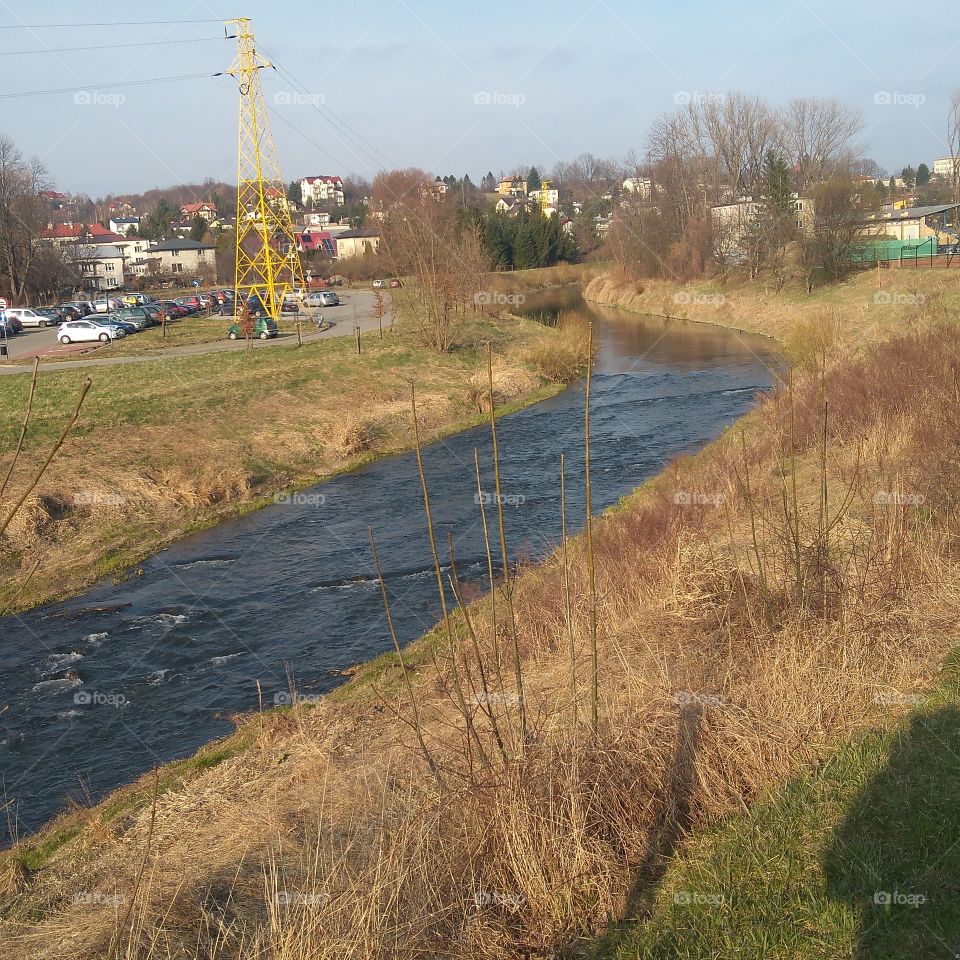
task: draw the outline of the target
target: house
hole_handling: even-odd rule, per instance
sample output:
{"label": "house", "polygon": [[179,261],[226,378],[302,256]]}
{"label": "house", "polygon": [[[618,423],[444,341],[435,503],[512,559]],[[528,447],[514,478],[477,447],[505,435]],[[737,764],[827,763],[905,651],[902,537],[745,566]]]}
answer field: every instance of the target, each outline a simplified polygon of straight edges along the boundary
{"label": "house", "polygon": [[574,224],[573,220],[565,215],[561,214],[559,220],[562,230],[569,235],[573,235],[574,231]]}
{"label": "house", "polygon": [[445,199],[448,193],[448,185],[438,177],[432,183],[425,183],[420,186],[419,192],[422,199],[432,199],[439,202]]}
{"label": "house", "polygon": [[113,244],[102,244],[79,241],[65,246],[65,252],[76,268],[79,279],[78,285],[86,291],[107,291],[122,288],[124,280],[124,262],[122,252]]}
{"label": "house", "polygon": [[524,178],[518,177],[505,177],[500,180],[497,189],[497,193],[503,197],[521,197],[526,198],[528,194],[528,187],[527,182]]}
{"label": "house", "polygon": [[150,247],[146,253],[147,259],[153,263],[157,272],[164,274],[182,274],[194,276],[206,270],[216,270],[215,246],[188,239],[173,238]]}
{"label": "house", "polygon": [[148,271],[146,256],[150,248],[150,241],[144,238],[121,236],[111,244],[120,251],[124,266],[123,272],[125,277],[145,276]]}
{"label": "house", "polygon": [[65,223],[61,224],[51,225],[40,233],[40,239],[53,241],[59,246],[83,239],[100,243],[113,243],[117,240],[123,239],[120,235],[98,223],[86,224]]}
{"label": "house", "polygon": [[202,202],[184,204],[180,209],[181,217],[192,220],[199,217],[209,222],[217,218],[217,205],[209,201],[200,201]]}
{"label": "house", "polygon": [[559,207],[559,190],[553,187],[551,181],[543,181],[540,189],[529,193],[529,198],[533,201],[540,205],[546,215],[550,215],[546,212],[548,208],[555,209]]}
{"label": "house", "polygon": [[343,206],[345,203],[342,177],[322,175],[313,177],[305,177],[300,182],[302,205],[306,208],[313,206],[330,205]]}
{"label": "house", "polygon": [[310,253],[317,252],[325,254],[332,258],[336,256],[336,245],[333,234],[329,231],[316,230],[312,231],[306,230],[295,234],[298,250],[302,253]]}
{"label": "house", "polygon": [[[749,228],[760,218],[765,208],[765,202],[762,198],[755,201],[752,197],[742,197],[730,203],[717,205],[711,208],[711,219],[715,236],[718,242],[727,245],[733,250],[741,245]],[[796,228],[803,233],[808,233],[812,227],[814,212],[814,200],[794,194],[792,198],[794,208]]]}
{"label": "house", "polygon": [[495,206],[495,210],[499,213],[505,213],[512,216],[516,216],[523,210],[532,210],[532,203],[527,197],[501,196]]}
{"label": "house", "polygon": [[322,211],[305,214],[304,219],[305,225],[311,227],[325,227],[331,223],[331,216],[328,212]]}
{"label": "house", "polygon": [[954,171],[960,172],[960,157],[956,158],[943,158],[934,160],[932,172],[934,176],[941,177],[949,180],[953,180]]}
{"label": "house", "polygon": [[627,177],[622,184],[622,189],[625,194],[630,194],[639,199],[645,201],[650,200],[652,196],[652,179],[644,177]]}
{"label": "house", "polygon": [[59,211],[70,203],[69,197],[65,194],[56,191],[48,190],[43,190],[39,195],[41,199],[50,205],[51,209]]}
{"label": "house", "polygon": [[137,216],[122,216],[116,215],[111,217],[108,223],[109,229],[115,233],[121,235],[126,236],[131,227],[139,231],[141,218]]}
{"label": "house", "polygon": [[376,253],[380,242],[380,237],[378,233],[368,230],[346,230],[334,236],[336,248],[336,255],[338,259],[346,259],[371,253]]}
{"label": "house", "polygon": [[876,236],[888,237],[901,241],[921,241],[932,238],[943,244],[956,242],[960,223],[960,204],[944,204],[943,205],[912,207],[881,212],[867,217],[864,222],[870,233]]}

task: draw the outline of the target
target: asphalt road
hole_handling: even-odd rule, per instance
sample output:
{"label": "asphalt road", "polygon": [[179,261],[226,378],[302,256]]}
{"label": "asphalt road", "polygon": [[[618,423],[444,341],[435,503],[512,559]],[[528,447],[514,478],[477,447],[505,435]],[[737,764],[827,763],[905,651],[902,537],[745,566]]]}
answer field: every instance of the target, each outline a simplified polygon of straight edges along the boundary
{"label": "asphalt road", "polygon": [[[303,341],[308,342],[329,338],[355,335],[355,326],[359,324],[362,334],[377,330],[380,324],[373,315],[374,295],[372,290],[357,289],[340,292],[341,304],[336,307],[309,309],[301,314]],[[246,341],[231,341],[226,338],[226,331],[231,322],[229,317],[224,317],[224,340],[215,342],[182,346],[145,355],[131,355],[109,356],[110,346],[96,347],[82,359],[61,361],[51,358],[41,358],[41,370],[67,370],[82,367],[106,366],[148,362],[178,356],[189,356],[248,349]],[[27,358],[59,347],[56,327],[38,329],[29,329],[9,340],[10,363],[0,363],[0,375],[28,374],[32,369],[32,364],[21,362]],[[275,339],[263,341],[255,340],[251,342],[252,349],[266,349],[297,346],[296,330],[286,329]],[[309,332],[314,322],[321,316],[331,327],[319,332]],[[176,322],[186,324],[191,322],[190,317]],[[292,325],[292,317],[284,323]]]}

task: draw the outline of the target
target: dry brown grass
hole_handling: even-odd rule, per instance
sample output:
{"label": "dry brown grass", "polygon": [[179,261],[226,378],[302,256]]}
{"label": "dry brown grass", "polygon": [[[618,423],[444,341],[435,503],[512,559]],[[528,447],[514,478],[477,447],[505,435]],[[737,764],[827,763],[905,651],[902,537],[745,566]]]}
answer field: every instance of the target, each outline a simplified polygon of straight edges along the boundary
{"label": "dry brown grass", "polygon": [[[697,457],[681,459],[595,526],[594,550],[599,597],[600,725],[596,736],[574,723],[565,629],[563,568],[559,555],[517,578],[515,600],[530,738],[520,745],[512,679],[482,692],[509,640],[500,603],[496,645],[489,597],[471,605],[478,649],[467,643],[462,613],[453,618],[458,675],[467,687],[475,740],[451,697],[452,666],[443,644],[428,636],[407,653],[422,735],[444,778],[440,790],[410,729],[413,713],[394,659],[331,698],[243,720],[245,750],[210,769],[170,785],[159,798],[154,829],[143,783],[138,807],[108,817],[109,805],[73,816],[85,829],[34,874],[18,874],[7,859],[0,946],[25,957],[85,960],[104,956],[135,890],[131,920],[119,933],[117,956],[192,960],[556,956],[625,912],[631,884],[654,871],[680,835],[743,807],[824,756],[851,731],[891,721],[891,709],[877,693],[921,691],[930,681],[944,652],[957,641],[960,420],[960,344],[954,327],[937,327],[853,355],[838,349],[819,371],[813,362],[740,425]],[[589,660],[585,550],[580,540],[570,543],[576,670],[585,678]],[[506,760],[498,757],[490,715],[509,736]],[[143,886],[135,882],[149,838],[151,850]]]}
{"label": "dry brown grass", "polygon": [[[33,564],[43,561],[16,605],[30,605],[78,590],[100,576],[119,572],[187,532],[249,508],[285,487],[309,484],[355,465],[358,459],[411,447],[412,439],[407,397],[409,379],[414,376],[422,393],[421,426],[428,439],[478,415],[472,376],[485,376],[484,363],[474,344],[492,339],[497,358],[498,403],[515,403],[552,387],[523,354],[535,345],[558,339],[561,334],[533,321],[485,317],[472,319],[465,332],[467,348],[442,357],[418,346],[413,335],[399,330],[383,339],[369,334],[360,357],[349,340],[313,343],[300,350],[276,349],[98,369],[76,434],[71,435],[31,500],[0,537],[0,608],[9,602]],[[41,373],[37,389],[37,406],[11,489],[22,489],[59,429],[85,370],[63,373]],[[0,385],[0,444],[12,452],[20,429],[28,378],[6,377]],[[12,454],[0,455],[0,478]]]}

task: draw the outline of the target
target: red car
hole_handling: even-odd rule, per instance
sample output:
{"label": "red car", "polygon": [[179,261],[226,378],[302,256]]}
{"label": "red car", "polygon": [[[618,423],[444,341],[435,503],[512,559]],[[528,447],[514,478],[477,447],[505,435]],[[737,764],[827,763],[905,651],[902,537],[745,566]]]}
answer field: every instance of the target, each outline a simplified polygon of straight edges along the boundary
{"label": "red car", "polygon": [[201,312],[204,308],[201,298],[199,296],[189,295],[177,298],[175,302],[181,305],[186,306],[196,312]]}

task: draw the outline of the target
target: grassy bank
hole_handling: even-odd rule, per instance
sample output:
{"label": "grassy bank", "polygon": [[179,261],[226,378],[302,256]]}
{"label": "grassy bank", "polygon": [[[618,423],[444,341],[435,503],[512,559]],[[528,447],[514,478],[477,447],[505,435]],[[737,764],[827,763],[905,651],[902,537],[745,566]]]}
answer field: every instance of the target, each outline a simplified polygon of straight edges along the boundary
{"label": "grassy bank", "polygon": [[[544,350],[552,351],[563,334],[529,321],[479,317],[472,319],[457,349],[443,356],[420,346],[401,324],[390,336],[365,335],[360,356],[351,337],[311,343],[300,349],[243,350],[199,356],[184,356],[88,371],[93,382],[77,426],[41,482],[0,540],[0,610],[12,601],[21,608],[75,592],[98,577],[117,574],[184,534],[269,502],[283,487],[309,485],[379,455],[410,448],[413,437],[409,410],[410,380],[418,384],[423,435],[430,439],[474,423],[480,414],[479,398],[485,379],[487,341],[495,352],[496,403],[529,403],[560,388],[538,369]],[[22,492],[66,422],[88,370],[41,372],[23,453],[12,476],[7,496]],[[17,442],[30,388],[29,376],[0,379],[0,435],[7,465]],[[43,560],[24,590],[23,581],[37,560]]]}
{"label": "grassy bank", "polygon": [[[661,900],[679,889],[699,911],[729,890],[684,877],[683,855],[722,836],[752,838],[742,823],[834,768],[837,789],[819,811],[820,840],[786,837],[808,805],[767,818],[768,838],[708,862],[741,877],[759,897],[774,870],[804,904],[805,869],[823,852],[861,842],[865,856],[881,831],[893,840],[880,858],[908,860],[951,789],[938,783],[927,809],[887,803],[865,834],[851,802],[887,774],[873,796],[889,795],[925,764],[897,762],[898,727],[939,681],[958,636],[960,500],[960,341],[950,320],[908,308],[877,331],[831,299],[856,295],[862,279],[805,300],[766,330],[756,288],[726,289],[730,312],[786,343],[795,336],[792,380],[701,454],[679,459],[559,552],[458,613],[408,650],[370,663],[333,696],[244,718],[236,735],[186,762],[133,785],[92,810],[76,810],[0,860],[0,944],[36,957],[314,958],[551,956],[599,951],[629,958],[653,944],[646,956],[723,956],[740,947],[736,926],[705,925],[684,954],[686,928],[621,922],[660,916]],[[842,943],[854,942],[863,879],[847,871],[832,881],[832,899],[854,913],[799,913],[794,939],[808,938],[811,956],[843,955]],[[785,926],[774,928],[780,901],[772,894],[747,956],[792,956]],[[866,743],[862,770],[841,758]],[[494,544],[498,533],[495,507],[486,512]],[[923,939],[914,955],[936,955]]]}

